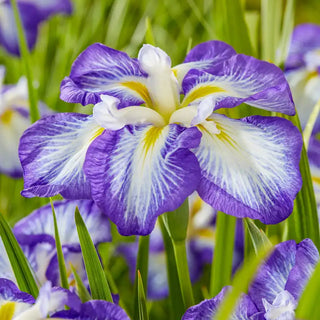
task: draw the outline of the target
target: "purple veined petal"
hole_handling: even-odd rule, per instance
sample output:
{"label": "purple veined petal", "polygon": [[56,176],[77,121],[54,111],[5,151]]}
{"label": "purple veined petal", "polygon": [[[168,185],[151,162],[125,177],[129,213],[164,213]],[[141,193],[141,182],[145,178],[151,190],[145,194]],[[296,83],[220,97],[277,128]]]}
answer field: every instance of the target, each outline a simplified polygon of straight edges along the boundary
{"label": "purple veined petal", "polygon": [[197,70],[190,70],[183,80],[182,86],[185,97],[182,102],[182,106],[186,106],[192,103],[198,103],[205,98],[211,95],[215,98],[215,103],[212,107],[212,111],[221,108],[232,108],[244,102],[255,107],[267,110],[279,112],[291,115],[295,115],[295,110],[289,86],[281,69],[270,63],[256,59],[252,57],[240,54],[233,56],[229,59],[215,65],[211,68],[210,73]]}
{"label": "purple veined petal", "polygon": [[319,261],[319,253],[317,249],[313,243],[311,239],[305,239],[297,245],[295,264],[291,270],[289,274],[285,289],[291,293],[294,297],[294,298],[298,300],[308,280],[311,276],[314,270],[316,265]]}
{"label": "purple veined petal", "polygon": [[[214,317],[217,311],[219,306],[230,289],[230,287],[224,287],[217,296],[209,300],[205,300],[198,304],[189,308],[183,316],[181,320],[210,320],[214,319]],[[230,320],[251,319],[251,317],[257,313],[258,311],[249,296],[243,294],[241,297],[235,310],[230,317]]]}
{"label": "purple veined petal", "polygon": [[180,85],[181,85],[184,77],[191,69],[195,69],[205,71],[210,73],[212,66],[227,59],[236,54],[236,51],[229,45],[221,41],[207,41],[199,44],[189,51],[183,63],[178,65],[173,68],[173,72],[174,72],[177,78]]}
{"label": "purple veined petal", "polygon": [[54,318],[59,319],[66,319],[87,320],[93,319],[106,320],[131,320],[126,313],[122,308],[115,304],[106,301],[100,300],[91,300],[81,305],[81,310],[77,312],[70,310],[59,312],[53,315]]}
{"label": "purple veined petal", "polygon": [[20,138],[25,130],[29,127],[30,123],[29,119],[25,117],[20,113],[13,110],[6,110],[0,117],[0,137],[1,135],[0,146],[1,151],[0,154],[0,172],[15,178],[18,178],[22,176],[22,170],[18,154],[18,150]]}
{"label": "purple veined petal", "polygon": [[55,195],[59,193],[66,198],[72,199],[76,198],[81,199],[91,198],[90,189],[90,185],[83,171],[83,165],[88,147],[91,143],[103,130],[94,120],[91,116],[73,113],[63,113],[52,115],[42,118],[25,131],[20,141],[19,152],[20,160],[23,168],[25,185],[21,195],[28,197],[38,196],[43,197],[47,197]]}
{"label": "purple veined petal", "polygon": [[291,240],[278,244],[266,262],[260,267],[254,280],[249,288],[249,294],[259,310],[264,312],[264,305],[267,301],[271,305],[280,293],[286,289],[296,300],[300,295],[303,288],[311,274],[314,267],[319,259],[319,253],[310,239],[306,239],[298,244]]}
{"label": "purple veined petal", "polygon": [[68,0],[19,0],[20,3],[27,3],[32,4],[37,8],[40,13],[42,20],[45,20],[51,15],[60,13],[65,14],[71,14],[72,12],[72,3]]}
{"label": "purple veined petal", "polygon": [[[10,263],[6,250],[2,241],[2,239],[0,239],[0,278],[4,278],[14,282],[16,282],[15,276]],[[1,297],[1,293],[0,295]]]}
{"label": "purple veined petal", "polygon": [[[16,26],[12,9],[9,1],[5,0],[6,1],[0,3],[0,44],[11,54],[16,55],[20,55],[19,45]],[[41,20],[41,16],[36,8],[33,4],[29,3],[23,3],[19,2],[18,7],[20,12],[22,23],[24,27],[27,43],[30,50],[35,46],[38,30],[38,25]]]}
{"label": "purple veined petal", "polygon": [[[198,159],[202,172],[201,182],[197,190],[202,199],[216,209],[238,217],[248,217],[261,220],[264,224],[272,224],[280,222],[289,216],[292,211],[294,198],[301,187],[301,178],[299,168],[300,153],[302,146],[302,139],[299,131],[290,121],[275,117],[269,117],[253,116],[239,120],[231,119],[219,114],[212,115],[212,119],[198,126],[203,135],[199,147],[193,150]],[[210,124],[214,121],[214,131]],[[216,133],[217,128],[221,133]]]}
{"label": "purple veined petal", "polygon": [[[102,242],[111,241],[110,225],[106,216],[102,214],[101,210],[90,200],[67,200],[63,201],[58,201],[54,202],[54,206],[60,235],[60,239],[62,246],[79,244],[79,240],[74,219],[74,213],[77,206],[87,227],[92,237],[93,243],[96,245]],[[54,239],[54,229],[51,205],[49,204],[36,210],[32,213],[18,222],[14,228],[14,233],[18,238],[22,235],[27,235],[29,239],[34,235],[49,235]]]}
{"label": "purple veined petal", "polygon": [[312,24],[303,24],[296,26],[293,32],[289,49],[288,56],[286,63],[286,70],[293,69],[305,66],[305,62],[304,58],[306,53],[315,49],[320,49],[320,25]]}
{"label": "purple veined petal", "polygon": [[92,143],[88,150],[84,168],[86,174],[91,183],[92,196],[94,200],[117,226],[121,234],[126,235],[134,234],[145,235],[150,233],[153,229],[157,216],[165,212],[174,210],[182,204],[186,197],[194,191],[199,182],[199,167],[196,157],[187,149],[198,145],[201,135],[199,131],[195,128],[186,129],[174,124],[161,128],[150,126],[127,126],[117,131],[106,131]]}
{"label": "purple veined petal", "polygon": [[100,96],[102,94],[114,96],[121,100],[121,107],[132,105],[139,105],[150,100],[148,92],[145,85],[146,74],[141,71],[137,59],[130,58],[126,53],[110,48],[98,43],[90,46],[77,57],[72,66],[70,76],[65,78],[61,84],[61,99],[67,102],[76,103],[81,103],[82,105],[95,104],[101,101]]}

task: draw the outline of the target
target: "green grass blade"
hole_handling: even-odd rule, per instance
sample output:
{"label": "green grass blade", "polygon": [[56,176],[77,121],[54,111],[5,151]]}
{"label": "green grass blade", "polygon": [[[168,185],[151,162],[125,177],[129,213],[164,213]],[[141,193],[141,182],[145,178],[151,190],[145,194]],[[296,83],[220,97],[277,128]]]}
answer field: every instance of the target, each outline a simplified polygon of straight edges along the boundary
{"label": "green grass blade", "polygon": [[217,219],[216,230],[216,241],[214,251],[213,261],[211,267],[210,291],[210,295],[214,296],[225,286],[231,284],[232,264],[234,249],[235,227],[236,222],[236,218],[232,216],[224,214],[223,212],[218,212]]}
{"label": "green grass blade", "polygon": [[60,278],[61,282],[61,286],[66,289],[69,289],[69,286],[67,274],[64,257],[61,244],[58,227],[56,217],[54,206],[52,199],[50,197],[50,202],[52,210],[54,225],[55,238],[57,254],[59,267]]}
{"label": "green grass blade", "polygon": [[79,237],[82,252],[86,270],[91,291],[92,297],[94,299],[107,300],[105,301],[113,302],[113,301],[109,286],[104,273],[100,260],[95,247],[93,243],[89,233],[83,220],[77,207],[75,214],[75,220]]}
{"label": "green grass blade", "polygon": [[228,43],[233,46],[238,53],[242,53],[252,55],[252,47],[248,30],[245,19],[244,10],[240,0],[216,0],[214,3],[213,10],[214,32],[219,39]]}
{"label": "green grass blade", "polygon": [[82,302],[83,303],[93,299],[92,298],[89,293],[87,289],[82,280],[75,269],[71,263],[70,266],[76,283],[77,293]]}
{"label": "green grass blade", "polygon": [[250,284],[254,277],[258,268],[263,262],[266,257],[271,251],[272,247],[268,246],[259,251],[257,255],[254,255],[250,257],[236,273],[232,284],[232,288],[230,292],[229,291],[219,308],[216,315],[215,320],[226,320],[230,319],[230,317],[242,293],[246,293]]}
{"label": "green grass blade", "polygon": [[271,243],[269,239],[266,235],[263,230],[259,229],[256,225],[251,219],[245,217],[244,221],[252,242],[254,248],[255,254],[259,254],[257,253],[262,249],[271,245]]}
{"label": "green grass blade", "polygon": [[155,46],[155,40],[152,28],[151,22],[149,17],[147,17],[145,21],[146,28],[145,39],[146,43],[151,44],[151,45]]}
{"label": "green grass blade", "polygon": [[139,246],[137,259],[136,266],[135,280],[134,289],[134,319],[140,319],[140,315],[139,292],[139,274],[142,280],[142,281],[145,285],[144,284],[145,296],[147,292],[148,278],[148,273],[149,251],[149,236],[140,236],[139,239]]}
{"label": "green grass blade", "polygon": [[138,276],[138,287],[137,285],[138,291],[138,295],[139,313],[139,320],[147,320],[149,319],[147,310],[146,301],[145,290],[143,284],[142,278],[140,273],[139,271],[137,272]]}
{"label": "green grass blade", "polygon": [[305,288],[299,301],[298,306],[296,312],[296,318],[299,319],[318,320],[320,312],[319,296],[320,290],[320,264],[319,262]]}
{"label": "green grass blade", "polygon": [[23,63],[28,83],[28,90],[30,106],[30,119],[32,123],[36,121],[40,118],[37,102],[37,96],[36,91],[33,85],[33,78],[32,65],[28,48],[25,35],[20,16],[19,11],[16,0],[10,0],[14,15],[16,23],[18,34],[19,45]]}
{"label": "green grass blade", "polygon": [[39,292],[38,287],[27,260],[11,229],[2,214],[0,214],[0,234],[12,267],[19,289],[30,294],[34,297],[37,298]]}

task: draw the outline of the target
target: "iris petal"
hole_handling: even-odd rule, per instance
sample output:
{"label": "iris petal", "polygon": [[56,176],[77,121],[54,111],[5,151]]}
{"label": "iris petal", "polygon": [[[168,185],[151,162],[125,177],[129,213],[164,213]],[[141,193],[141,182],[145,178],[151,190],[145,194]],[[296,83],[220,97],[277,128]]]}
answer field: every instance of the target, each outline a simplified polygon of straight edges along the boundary
{"label": "iris petal", "polygon": [[299,163],[302,140],[300,133],[289,121],[280,118],[255,116],[237,120],[232,119],[216,114],[212,119],[198,126],[203,135],[199,147],[194,150],[199,162],[202,172],[202,178],[198,190],[200,196],[215,209],[240,217],[249,217],[255,219],[259,219],[264,223],[277,223],[288,217],[293,207],[293,201],[301,186],[301,177],[299,171]]}
{"label": "iris petal", "polygon": [[60,193],[66,198],[90,198],[90,186],[85,176],[82,168],[88,147],[92,141],[97,135],[101,134],[103,130],[94,120],[91,116],[72,113],[64,113],[48,116],[38,121],[26,130],[20,141],[19,154],[24,173],[25,187],[21,194],[27,197],[38,196],[47,197]]}
{"label": "iris petal", "polygon": [[163,128],[158,128],[150,126],[127,126],[118,131],[107,131],[95,140],[89,148],[84,168],[86,174],[90,180],[93,199],[109,216],[117,225],[121,234],[127,235],[132,234],[148,234],[152,231],[157,216],[167,211],[172,211],[181,205],[187,196],[193,192],[199,183],[199,167],[195,156],[187,148],[198,145],[201,135],[196,128],[185,129],[177,125],[170,125]]}

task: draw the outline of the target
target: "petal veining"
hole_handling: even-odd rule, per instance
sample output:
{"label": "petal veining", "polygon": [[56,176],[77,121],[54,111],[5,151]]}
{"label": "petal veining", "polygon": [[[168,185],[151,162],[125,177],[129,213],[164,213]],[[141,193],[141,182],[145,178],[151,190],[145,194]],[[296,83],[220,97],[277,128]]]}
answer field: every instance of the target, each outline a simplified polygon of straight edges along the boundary
{"label": "petal veining", "polygon": [[[255,219],[259,219],[264,223],[277,223],[288,217],[293,207],[293,201],[301,186],[301,178],[299,170],[299,163],[302,144],[301,136],[297,128],[292,125],[289,121],[275,117],[264,117],[256,116],[245,118],[241,120],[230,119],[224,116],[216,114],[212,116],[215,126],[211,128],[207,125],[210,121],[205,122],[198,126],[203,135],[199,147],[194,151],[198,159],[202,172],[202,177],[198,192],[202,199],[218,210],[240,217],[249,217]],[[215,133],[216,128],[220,133]]]}

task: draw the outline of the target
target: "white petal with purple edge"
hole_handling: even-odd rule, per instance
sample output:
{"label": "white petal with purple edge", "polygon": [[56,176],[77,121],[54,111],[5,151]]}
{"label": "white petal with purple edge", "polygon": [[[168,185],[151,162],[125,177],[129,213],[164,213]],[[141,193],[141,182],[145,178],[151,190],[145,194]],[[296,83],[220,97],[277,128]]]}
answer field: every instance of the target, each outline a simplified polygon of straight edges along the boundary
{"label": "white petal with purple edge", "polygon": [[100,103],[100,95],[105,94],[114,96],[120,99],[122,107],[130,105],[139,105],[145,102],[150,105],[150,98],[145,85],[145,80],[146,76],[140,69],[138,61],[129,57],[126,53],[110,48],[98,43],[90,46],[80,54],[73,64],[70,76],[65,78],[62,82],[61,87],[61,99],[68,102],[79,103],[84,105]]}
{"label": "white petal with purple edge", "polygon": [[183,106],[200,101],[210,95],[214,95],[217,104],[214,109],[226,107],[234,107],[244,102],[255,107],[267,110],[285,113],[291,115],[295,114],[295,111],[289,86],[281,69],[270,63],[258,60],[252,57],[238,54],[225,61],[215,65],[211,68],[210,73],[197,70],[191,70],[185,77],[182,84],[185,97],[182,103]]}
{"label": "white petal with purple edge", "polygon": [[[212,116],[212,120],[201,123],[198,127],[203,134],[200,145],[194,152],[198,159],[202,172],[202,179],[197,191],[203,200],[216,209],[238,217],[249,217],[255,219],[259,219],[264,223],[277,223],[288,217],[293,207],[293,201],[301,186],[301,178],[299,170],[299,163],[302,144],[302,139],[298,129],[287,120],[275,117],[264,117],[256,116],[245,118],[241,120],[230,119],[218,114]],[[221,133],[215,133],[217,128]]]}
{"label": "white petal with purple edge", "polygon": [[91,116],[72,113],[63,113],[49,116],[42,118],[25,131],[20,141],[19,154],[24,173],[25,188],[22,192],[23,196],[29,197],[36,196],[46,197],[55,195],[60,193],[66,198],[90,198],[90,186],[83,171],[83,165],[88,147],[95,138],[103,132],[103,128],[98,125]]}
{"label": "white petal with purple edge", "polygon": [[199,168],[196,158],[187,148],[198,145],[201,135],[196,128],[185,129],[177,125],[170,125],[162,128],[158,128],[150,126],[139,126],[134,127],[128,126],[118,131],[107,131],[95,140],[89,149],[84,168],[86,174],[90,180],[93,199],[117,225],[120,233],[125,235],[134,234],[149,234],[153,229],[157,216],[165,212],[174,210],[182,204],[186,197],[194,191],[199,181]]}

